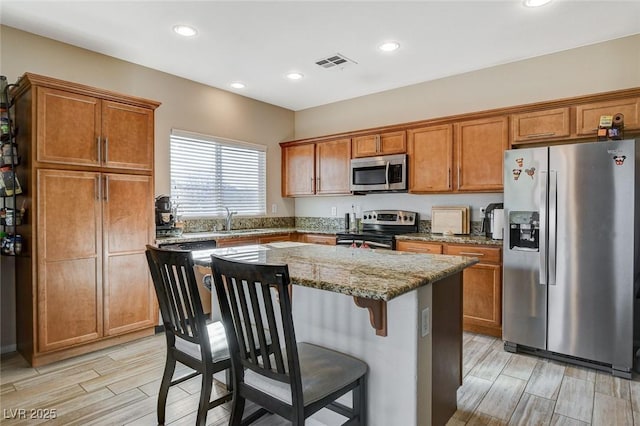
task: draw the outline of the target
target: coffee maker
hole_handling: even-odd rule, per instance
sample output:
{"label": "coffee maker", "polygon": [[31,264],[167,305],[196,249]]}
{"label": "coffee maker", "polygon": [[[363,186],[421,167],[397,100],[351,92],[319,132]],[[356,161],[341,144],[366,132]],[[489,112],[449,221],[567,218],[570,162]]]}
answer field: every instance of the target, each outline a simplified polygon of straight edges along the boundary
{"label": "coffee maker", "polygon": [[504,207],[503,203],[490,203],[484,210],[484,216],[482,226],[482,230],[487,238],[498,239],[503,239],[504,229]]}
{"label": "coffee maker", "polygon": [[173,236],[177,233],[175,225],[176,219],[174,210],[169,196],[165,195],[160,195],[155,200],[155,212],[156,234],[157,237],[168,236]]}

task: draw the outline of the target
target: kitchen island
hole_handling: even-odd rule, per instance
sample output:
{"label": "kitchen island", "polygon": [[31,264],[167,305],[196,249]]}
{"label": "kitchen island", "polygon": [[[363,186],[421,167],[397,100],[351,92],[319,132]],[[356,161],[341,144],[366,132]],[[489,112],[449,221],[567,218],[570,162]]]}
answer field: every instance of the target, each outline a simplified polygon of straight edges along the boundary
{"label": "kitchen island", "polygon": [[[208,265],[211,254],[255,262],[288,264],[293,287],[293,311],[297,340],[319,344],[363,359],[369,365],[368,414],[369,424],[384,426],[393,424],[425,426],[445,424],[456,409],[456,391],[462,381],[462,270],[478,261],[474,258],[411,253],[281,242],[268,244],[193,251],[196,264]],[[342,419],[332,412],[323,410],[312,417],[325,424],[340,424]],[[348,394],[345,403],[351,404]]]}

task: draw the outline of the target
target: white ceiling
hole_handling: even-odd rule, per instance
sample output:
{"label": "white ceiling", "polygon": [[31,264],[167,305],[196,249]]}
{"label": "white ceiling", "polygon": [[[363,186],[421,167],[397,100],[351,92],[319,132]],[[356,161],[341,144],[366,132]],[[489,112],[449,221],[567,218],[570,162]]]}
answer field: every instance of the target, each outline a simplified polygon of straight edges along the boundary
{"label": "white ceiling", "polygon": [[[524,8],[521,0],[482,1],[189,1],[57,1],[1,0],[0,5],[0,22],[6,25],[233,92],[293,110],[298,110],[555,52],[640,33],[640,1],[579,1],[559,0],[537,9]],[[357,62],[342,69],[323,69],[315,64],[316,60],[339,53]],[[175,24],[187,24],[198,28],[198,35],[189,39],[179,37],[171,31]],[[402,46],[392,54],[379,52],[375,47],[385,40],[397,40]],[[289,81],[284,74],[294,70],[305,74],[303,80]],[[241,90],[228,87],[232,81],[242,81],[248,86]]]}

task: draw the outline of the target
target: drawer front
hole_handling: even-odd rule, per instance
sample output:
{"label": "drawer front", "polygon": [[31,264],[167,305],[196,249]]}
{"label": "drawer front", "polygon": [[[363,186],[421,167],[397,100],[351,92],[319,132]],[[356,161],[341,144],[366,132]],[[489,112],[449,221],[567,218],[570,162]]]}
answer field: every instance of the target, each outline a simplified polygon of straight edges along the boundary
{"label": "drawer front", "polygon": [[447,244],[445,247],[445,254],[472,257],[477,257],[481,262],[485,263],[489,262],[494,263],[501,263],[501,248],[476,245],[459,245]]}
{"label": "drawer front", "polygon": [[304,237],[303,242],[316,244],[329,245],[336,245],[336,236],[327,235],[305,234]]}
{"label": "drawer front", "polygon": [[416,241],[411,241],[401,240],[396,242],[396,250],[401,251],[420,253],[437,254],[443,254],[443,248],[442,244]]}

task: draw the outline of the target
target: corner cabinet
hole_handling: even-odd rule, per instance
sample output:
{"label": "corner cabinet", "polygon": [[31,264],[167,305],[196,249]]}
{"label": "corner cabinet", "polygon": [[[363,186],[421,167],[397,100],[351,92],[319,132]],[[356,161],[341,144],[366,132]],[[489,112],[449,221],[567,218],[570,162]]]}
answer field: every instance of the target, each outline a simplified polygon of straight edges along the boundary
{"label": "corner cabinet", "polygon": [[351,138],[347,138],[308,144],[282,146],[282,196],[289,197],[319,195],[331,195],[350,194],[350,185],[349,176],[351,153]]}
{"label": "corner cabinet", "polygon": [[157,102],[141,99],[28,73],[22,77],[15,92],[17,121],[21,131],[18,136],[21,144],[28,147],[25,166],[29,174],[28,202],[33,211],[34,223],[25,225],[25,255],[17,259],[17,349],[34,367],[152,334],[159,319],[155,294],[146,262],[145,246],[154,242],[153,119]]}

